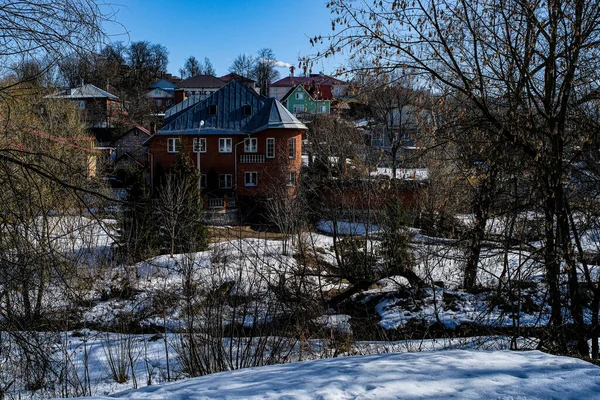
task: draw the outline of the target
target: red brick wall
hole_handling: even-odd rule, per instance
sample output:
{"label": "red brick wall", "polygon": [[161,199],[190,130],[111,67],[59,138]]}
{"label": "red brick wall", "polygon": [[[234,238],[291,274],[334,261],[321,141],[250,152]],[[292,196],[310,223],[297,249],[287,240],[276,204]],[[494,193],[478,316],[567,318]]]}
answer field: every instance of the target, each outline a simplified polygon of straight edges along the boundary
{"label": "red brick wall", "polygon": [[[182,143],[182,148],[189,156],[193,164],[197,167],[197,153],[193,153],[193,141],[194,137],[206,138],[207,146],[207,151],[200,154],[200,169],[202,174],[221,174],[232,174],[234,190],[236,188],[235,165],[236,152],[238,161],[237,186],[234,195],[241,197],[248,196],[271,196],[274,190],[280,190],[288,187],[289,171],[295,171],[298,175],[301,165],[301,139],[304,131],[287,129],[272,129],[250,136],[257,139],[257,153],[245,153],[243,141],[247,136],[217,135],[184,135],[179,137]],[[175,138],[179,136],[155,135],[150,142],[148,150],[153,156],[155,177],[153,182],[157,184],[161,178],[155,175],[161,170],[168,172],[177,158],[177,153],[167,153],[167,138]],[[271,159],[265,157],[265,161],[261,163],[239,163],[240,156],[244,154],[266,155],[266,138],[275,138],[275,158]],[[258,172],[258,186],[248,187],[244,186],[244,172]],[[232,153],[219,153],[219,138],[232,138]],[[295,158],[289,158],[289,138],[294,138],[296,142]]]}

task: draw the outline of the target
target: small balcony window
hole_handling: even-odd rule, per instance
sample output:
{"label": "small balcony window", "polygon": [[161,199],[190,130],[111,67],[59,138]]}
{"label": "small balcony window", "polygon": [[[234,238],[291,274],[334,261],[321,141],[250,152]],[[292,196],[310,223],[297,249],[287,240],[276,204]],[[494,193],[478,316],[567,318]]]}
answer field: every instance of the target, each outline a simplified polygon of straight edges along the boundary
{"label": "small balcony window", "polygon": [[247,153],[256,153],[257,151],[257,138],[246,138],[244,141],[244,151]]}

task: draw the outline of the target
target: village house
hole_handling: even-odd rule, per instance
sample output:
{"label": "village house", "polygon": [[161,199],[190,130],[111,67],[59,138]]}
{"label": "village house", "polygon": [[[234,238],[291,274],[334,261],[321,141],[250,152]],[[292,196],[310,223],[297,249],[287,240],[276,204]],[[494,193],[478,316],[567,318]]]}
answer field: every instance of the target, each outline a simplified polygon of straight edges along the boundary
{"label": "village house", "polygon": [[302,85],[311,95],[313,98],[323,100],[331,100],[338,99],[346,95],[349,85],[348,83],[332,77],[322,74],[311,74],[308,76],[294,76],[293,74],[270,84],[269,89],[269,97],[277,99],[281,101],[287,93],[298,85]]}
{"label": "village house", "polygon": [[174,104],[175,95],[175,91],[178,87],[175,83],[163,78],[153,84],[149,87],[150,91],[146,94],[154,101],[155,109],[158,115],[160,115]]}
{"label": "village house", "polygon": [[260,93],[260,89],[256,81],[252,79],[245,77],[235,73],[229,73],[229,74],[219,77],[219,79],[226,83],[228,83],[233,80],[236,80],[237,82],[242,84],[253,90],[257,93]]}
{"label": "village house", "polygon": [[294,88],[292,89],[282,98],[281,103],[285,105],[288,110],[296,116],[304,116],[302,117],[313,116],[319,114],[330,114],[330,100],[321,98],[319,93],[315,93],[315,98],[304,88],[304,86],[299,84]]}
{"label": "village house", "polygon": [[156,189],[182,153],[186,154],[200,173],[200,183],[205,199],[205,209],[223,211],[227,209],[239,211],[242,216],[250,214],[264,201],[283,191],[293,197],[300,173],[302,136],[306,131],[306,126],[297,119],[277,100],[264,98],[245,85],[233,80],[213,94],[182,109],[179,105],[167,113],[164,127],[147,141],[151,180],[151,186]]}
{"label": "village house", "polygon": [[226,83],[217,77],[210,75],[196,75],[176,83],[177,86],[174,91],[175,96],[174,100],[174,104],[180,103],[193,96],[198,96],[199,99],[204,99],[223,87]]}
{"label": "village house", "polygon": [[82,121],[85,121],[89,128],[112,128],[123,114],[121,102],[118,97],[91,84],[83,84],[73,89],[67,89],[44,97],[48,99],[63,99],[73,102],[80,110]]}

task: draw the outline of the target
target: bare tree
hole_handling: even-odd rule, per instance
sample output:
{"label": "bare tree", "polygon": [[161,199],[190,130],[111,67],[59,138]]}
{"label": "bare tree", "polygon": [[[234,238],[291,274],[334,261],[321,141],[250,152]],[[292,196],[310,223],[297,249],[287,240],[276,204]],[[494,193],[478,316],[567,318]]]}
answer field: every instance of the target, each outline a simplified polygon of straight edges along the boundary
{"label": "bare tree", "polygon": [[[44,1],[7,2],[0,8],[0,30],[3,34],[0,43],[0,66],[5,74],[11,71],[12,67],[24,60],[46,60],[45,66],[49,68],[54,65],[66,55],[74,53],[83,54],[95,48],[107,38],[102,25],[106,21],[112,19],[114,12],[108,5],[92,0],[77,0],[67,3],[57,0]],[[6,92],[20,81],[5,81],[0,86],[0,95],[7,96]]]}
{"label": "bare tree", "polygon": [[268,96],[269,87],[271,83],[279,78],[279,72],[275,68],[274,64],[276,61],[274,52],[268,48],[261,48],[258,52],[254,73],[260,89],[260,93],[265,96]]}
{"label": "bare tree", "polygon": [[185,60],[184,65],[180,70],[180,74],[182,79],[188,78],[196,75],[200,74],[201,68],[200,62],[192,55]]}
{"label": "bare tree", "polygon": [[[581,0],[562,0],[550,2],[491,1],[426,1],[413,3],[393,1],[371,3],[336,0],[328,2],[334,14],[333,27],[338,30],[328,37],[329,45],[321,56],[327,56],[344,49],[352,49],[352,57],[365,60],[379,72],[408,68],[440,91],[460,95],[480,121],[485,121],[489,134],[518,150],[517,154],[528,161],[536,178],[534,189],[544,216],[544,244],[543,259],[551,309],[551,320],[554,338],[559,339],[561,351],[566,351],[566,340],[561,330],[564,322],[563,305],[568,307],[578,343],[578,353],[588,355],[585,325],[582,308],[582,292],[577,276],[576,258],[570,240],[578,228],[569,222],[570,199],[567,185],[570,173],[568,165],[590,141],[597,123],[597,114],[584,111],[598,98],[598,70],[595,65],[600,33],[596,28],[600,22],[600,4]],[[565,274],[568,303],[563,302],[561,279]],[[560,267],[564,262],[567,268],[564,275]],[[317,37],[312,42],[321,42],[323,38]]]}
{"label": "bare tree", "polygon": [[255,64],[256,60],[251,56],[244,54],[239,54],[234,60],[229,68],[229,72],[237,74],[244,77],[252,79],[256,78],[255,73]]}

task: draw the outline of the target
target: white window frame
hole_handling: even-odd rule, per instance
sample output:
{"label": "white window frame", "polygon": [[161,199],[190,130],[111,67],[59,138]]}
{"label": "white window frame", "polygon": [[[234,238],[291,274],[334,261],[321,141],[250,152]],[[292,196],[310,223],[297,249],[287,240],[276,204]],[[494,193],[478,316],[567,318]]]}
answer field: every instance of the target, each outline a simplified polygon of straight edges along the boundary
{"label": "white window frame", "polygon": [[294,114],[299,113],[305,112],[306,109],[304,104],[294,104],[293,106],[293,110]]}
{"label": "white window frame", "polygon": [[244,175],[244,186],[249,187],[254,187],[258,186],[258,173],[255,171],[251,171],[249,172],[245,172]]}
{"label": "white window frame", "polygon": [[200,188],[206,188],[207,186],[207,174],[200,174]]}
{"label": "white window frame", "polygon": [[181,145],[181,140],[178,138],[168,138],[167,141],[167,152],[170,153],[177,153],[180,151]]}
{"label": "white window frame", "polygon": [[228,189],[232,188],[232,174],[220,174],[219,177],[219,188],[224,189]]}
{"label": "white window frame", "polygon": [[206,138],[193,138],[193,152],[196,153],[206,153]]}
{"label": "white window frame", "polygon": [[219,138],[219,153],[231,153],[232,151],[232,139],[230,138]]}
{"label": "white window frame", "polygon": [[290,159],[295,159],[296,157],[296,139],[295,137],[288,139],[288,148],[289,154],[288,154]]}
{"label": "white window frame", "polygon": [[297,175],[295,171],[290,171],[288,177],[288,181],[287,186],[291,187],[295,187],[297,184]]}
{"label": "white window frame", "polygon": [[[275,158],[275,138],[266,138],[266,158]],[[271,142],[271,146],[270,144]]]}
{"label": "white window frame", "polygon": [[244,152],[249,153],[256,153],[258,150],[258,143],[257,138],[245,138],[244,141]]}

